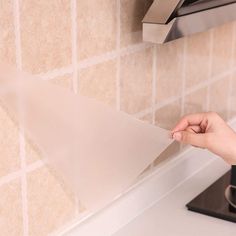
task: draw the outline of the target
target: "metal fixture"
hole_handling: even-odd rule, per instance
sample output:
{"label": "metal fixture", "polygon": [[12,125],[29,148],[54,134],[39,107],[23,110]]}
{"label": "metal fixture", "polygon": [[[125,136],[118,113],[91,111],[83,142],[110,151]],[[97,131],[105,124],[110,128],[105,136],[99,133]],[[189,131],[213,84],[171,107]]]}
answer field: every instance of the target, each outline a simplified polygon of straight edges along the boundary
{"label": "metal fixture", "polygon": [[159,43],[159,44],[164,43],[186,36],[200,32],[205,31],[209,29],[217,26],[231,21],[236,20],[236,0],[154,0],[143,20],[143,40],[148,42]]}

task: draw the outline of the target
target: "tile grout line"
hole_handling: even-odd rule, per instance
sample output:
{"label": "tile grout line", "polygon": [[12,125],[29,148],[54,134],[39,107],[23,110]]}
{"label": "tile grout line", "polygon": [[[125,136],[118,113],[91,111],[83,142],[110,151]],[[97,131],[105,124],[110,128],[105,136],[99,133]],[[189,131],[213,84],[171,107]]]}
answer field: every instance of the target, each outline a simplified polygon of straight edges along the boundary
{"label": "tile grout line", "polygon": [[[123,48],[119,50],[117,50],[117,45],[115,50],[108,52],[98,56],[91,57],[91,58],[80,61],[78,64],[79,69],[83,69],[99,64],[107,61],[112,60],[119,57],[120,56],[125,56],[151,47],[151,45],[144,43],[141,43],[134,45]],[[120,30],[119,31],[120,33]]]}
{"label": "tile grout line", "polygon": [[116,77],[116,108],[118,112],[121,108],[121,81],[120,74],[121,76],[120,70],[121,66],[121,54],[120,56],[121,38],[121,4],[120,0],[117,0],[116,5],[117,3],[117,14],[116,18],[117,22],[117,31],[116,46],[117,60]]}
{"label": "tile grout line", "polygon": [[42,167],[45,166],[45,162],[41,160],[37,160],[39,161],[36,161],[31,164],[27,166],[26,167],[26,173],[29,173]]}
{"label": "tile grout line", "polygon": [[77,61],[78,57],[77,59],[77,5],[76,0],[71,0],[71,26],[72,44],[72,74],[73,72],[72,86],[73,92],[76,93],[78,92],[78,76]]}
{"label": "tile grout line", "polygon": [[20,20],[19,5],[19,1],[21,0],[14,0],[14,30],[15,38],[16,56],[16,65],[18,69],[22,69],[22,61],[21,50],[20,27]]}
{"label": "tile grout line", "polygon": [[[21,175],[20,173],[21,181],[21,187],[22,207],[23,227],[23,234],[24,236],[28,236],[29,234],[29,225],[28,212],[27,193],[27,189],[26,168],[26,161],[25,142],[24,131],[20,124],[19,142],[20,148],[20,154],[19,152],[21,163]],[[14,20],[15,36],[16,56],[16,64],[17,68],[21,70],[22,68],[22,56],[21,43],[20,22],[20,0],[15,0],[14,3]]]}
{"label": "tile grout line", "polygon": [[60,68],[52,70],[53,71],[49,71],[45,73],[42,73],[35,75],[38,76],[45,80],[49,80],[53,79],[57,77],[63,76],[68,74],[72,74],[73,72],[73,66],[71,65],[69,66]]}
{"label": "tile grout line", "polygon": [[[21,178],[24,171],[22,169],[17,171],[16,171],[4,176],[0,178],[0,186],[1,186],[10,182],[13,180],[18,179],[16,178]],[[38,169],[45,165],[46,164],[42,161],[40,160],[38,161],[37,161],[33,163],[28,166],[25,167],[25,173],[29,173]]]}
{"label": "tile grout line", "polygon": [[[233,75],[234,77],[233,72],[230,76],[229,81],[229,87],[227,106],[227,119],[229,119],[231,114],[231,108],[232,110],[231,103],[231,96],[233,91],[232,87],[233,83]],[[230,68],[233,68],[234,62],[235,43],[236,35],[236,23],[234,23],[233,27],[232,38],[231,57]]]}
{"label": "tile grout line", "polygon": [[[79,77],[78,68],[77,43],[77,1],[75,0],[71,0],[71,27],[72,43],[72,74],[73,72],[72,81],[72,89],[74,93],[78,93],[78,75]],[[81,210],[81,205],[80,201],[78,197],[75,197],[75,206],[76,204],[75,211],[75,215],[79,215]]]}
{"label": "tile grout line", "polygon": [[3,185],[15,180],[18,178],[20,178],[22,176],[21,172],[22,172],[20,169],[19,171],[13,172],[0,178],[0,187]]}
{"label": "tile grout line", "polygon": [[79,69],[84,69],[88,68],[92,66],[94,66],[107,61],[112,60],[118,57],[117,51],[116,50],[112,50],[114,51],[107,52],[98,56],[94,56],[90,58],[86,59],[80,61],[77,65]]}
{"label": "tile grout line", "polygon": [[211,87],[210,89],[211,81],[212,74],[213,58],[213,54],[214,38],[214,34],[213,36],[214,32],[212,28],[210,31],[210,46],[209,63],[208,68],[209,66],[208,71],[209,69],[208,74],[208,76],[207,81],[208,79],[207,89],[207,93],[206,110],[209,111],[210,109],[210,97]]}

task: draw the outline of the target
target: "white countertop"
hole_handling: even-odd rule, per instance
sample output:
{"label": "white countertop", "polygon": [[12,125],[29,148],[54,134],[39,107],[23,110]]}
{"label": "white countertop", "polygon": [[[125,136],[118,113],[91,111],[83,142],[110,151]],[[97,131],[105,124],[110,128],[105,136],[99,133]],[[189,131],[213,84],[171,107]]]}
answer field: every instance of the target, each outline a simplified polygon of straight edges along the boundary
{"label": "white countertop", "polygon": [[155,236],[159,235],[168,236],[214,236],[229,236],[236,235],[236,224],[186,210],[185,204],[187,203],[213,182],[225,172],[224,165],[220,159],[217,159],[208,165],[184,182],[177,188],[171,192],[165,197],[125,226],[112,236]]}

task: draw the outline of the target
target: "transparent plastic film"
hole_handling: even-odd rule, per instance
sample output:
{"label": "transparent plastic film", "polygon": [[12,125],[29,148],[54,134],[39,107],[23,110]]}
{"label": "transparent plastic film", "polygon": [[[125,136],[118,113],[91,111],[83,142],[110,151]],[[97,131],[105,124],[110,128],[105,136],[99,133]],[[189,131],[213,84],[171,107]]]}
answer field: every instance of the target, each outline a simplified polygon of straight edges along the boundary
{"label": "transparent plastic film", "polygon": [[51,165],[63,176],[66,181],[73,189],[87,209],[93,210],[104,206],[128,188],[146,167],[152,163],[173,141],[169,137],[169,132],[163,129],[140,121],[122,112],[119,112],[95,100],[81,96],[59,86],[30,75],[5,66],[0,67],[0,97],[1,103],[17,121],[24,130],[29,139],[38,146],[45,157],[49,165]]}

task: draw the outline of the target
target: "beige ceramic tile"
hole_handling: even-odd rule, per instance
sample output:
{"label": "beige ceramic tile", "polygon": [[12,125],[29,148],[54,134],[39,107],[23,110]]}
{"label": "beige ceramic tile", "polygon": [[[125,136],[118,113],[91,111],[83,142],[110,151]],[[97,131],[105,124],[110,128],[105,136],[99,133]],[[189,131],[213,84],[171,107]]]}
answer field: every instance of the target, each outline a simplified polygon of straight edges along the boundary
{"label": "beige ceramic tile", "polygon": [[23,234],[22,210],[21,201],[22,203],[21,194],[20,182],[19,180],[15,181],[5,184],[0,187],[0,226],[1,232],[0,234],[4,236],[22,236]]}
{"label": "beige ceramic tile", "polygon": [[70,1],[64,0],[59,1],[55,0],[40,0],[42,1],[34,0],[22,0],[20,5],[21,25],[22,56],[23,69],[36,73],[44,72],[71,64],[71,22]]}
{"label": "beige ceramic tile", "polygon": [[225,78],[220,80],[211,85],[210,90],[210,110],[218,113],[222,118],[227,119],[228,102],[229,86],[229,78],[227,77]]}
{"label": "beige ceramic tile", "polygon": [[65,187],[46,167],[43,167],[28,174],[27,178],[28,184],[28,199],[29,231],[29,235],[36,236],[45,236],[61,227],[69,221],[75,216],[75,205],[73,196]]}
{"label": "beige ceramic tile", "polygon": [[183,67],[183,52],[184,40],[180,39],[163,45],[158,46],[157,53],[157,69],[156,92],[156,102],[158,103],[162,102],[171,97],[173,97],[181,94],[182,89]]}
{"label": "beige ceramic tile", "polygon": [[117,8],[116,4],[117,0],[77,0],[77,6],[78,38],[78,56],[79,60],[87,59],[87,58],[95,56],[114,50],[116,47],[116,13]]}
{"label": "beige ceramic tile", "polygon": [[125,56],[121,57],[121,70],[120,74],[121,78],[121,109],[126,112],[131,113],[136,113],[151,107],[152,95],[152,49],[146,49],[146,50],[138,52]]}
{"label": "beige ceramic tile", "polygon": [[213,32],[213,39],[214,37],[213,44],[212,67],[212,76],[215,76],[221,73],[225,72],[230,68],[232,51],[232,40],[233,28],[234,24],[233,23],[229,23],[227,24],[214,29]]}
{"label": "beige ceramic tile", "polygon": [[3,107],[0,106],[0,131],[1,129],[0,136],[0,155],[1,153],[0,162],[0,177],[1,177],[19,169],[20,165],[19,150],[19,131],[17,126],[10,117]]}
{"label": "beige ceramic tile", "polygon": [[156,166],[165,161],[168,160],[173,157],[177,155],[180,151],[180,144],[176,142],[172,143],[169,147],[168,145],[167,149],[163,151],[160,155],[154,162],[154,166]]}
{"label": "beige ceramic tile", "polygon": [[14,28],[13,7],[13,1],[11,0],[0,0],[0,61],[3,62],[10,64],[15,64],[15,47]]}
{"label": "beige ceramic tile", "polygon": [[151,0],[121,0],[121,47],[125,47],[129,45],[142,42],[142,20],[146,13],[149,7],[153,1]]}
{"label": "beige ceramic tile", "polygon": [[89,97],[94,98],[100,101],[115,107],[116,101],[116,60],[112,60],[112,61],[103,62],[103,63],[84,69],[81,70],[79,74],[78,90],[80,94]]}
{"label": "beige ceramic tile", "polygon": [[166,129],[172,129],[176,123],[177,123],[181,116],[181,100],[178,100],[174,102],[161,108],[156,111],[155,117],[156,125]]}
{"label": "beige ceramic tile", "polygon": [[190,94],[185,97],[184,112],[184,114],[188,114],[193,113],[202,112],[206,111],[207,107],[207,89],[208,88],[204,87]]}
{"label": "beige ceramic tile", "polygon": [[187,38],[187,47],[186,64],[185,69],[186,67],[186,88],[190,88],[198,84],[207,80],[209,76],[209,71],[210,59],[209,61],[210,53],[210,31],[207,31],[207,32],[196,34],[192,36]]}

